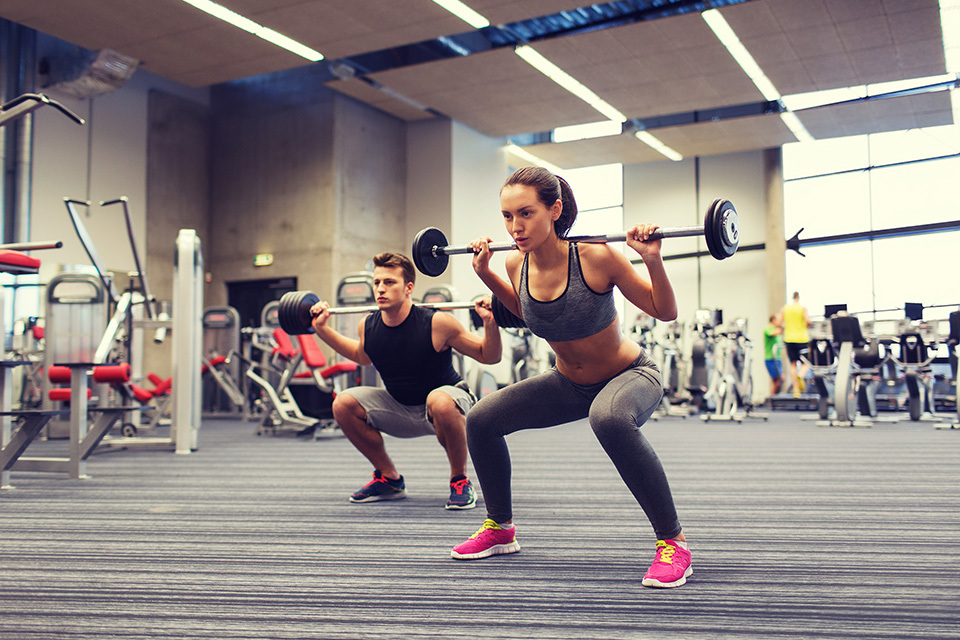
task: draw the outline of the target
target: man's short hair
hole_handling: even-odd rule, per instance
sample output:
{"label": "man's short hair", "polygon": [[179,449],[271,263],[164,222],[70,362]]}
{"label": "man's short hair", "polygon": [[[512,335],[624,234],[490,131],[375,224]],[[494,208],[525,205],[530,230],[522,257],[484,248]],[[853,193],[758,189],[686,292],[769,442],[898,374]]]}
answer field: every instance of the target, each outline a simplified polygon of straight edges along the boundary
{"label": "man's short hair", "polygon": [[394,268],[398,267],[402,269],[404,280],[404,284],[409,283],[415,283],[416,272],[412,261],[404,255],[391,252],[383,252],[374,256],[373,261],[375,267],[381,267]]}

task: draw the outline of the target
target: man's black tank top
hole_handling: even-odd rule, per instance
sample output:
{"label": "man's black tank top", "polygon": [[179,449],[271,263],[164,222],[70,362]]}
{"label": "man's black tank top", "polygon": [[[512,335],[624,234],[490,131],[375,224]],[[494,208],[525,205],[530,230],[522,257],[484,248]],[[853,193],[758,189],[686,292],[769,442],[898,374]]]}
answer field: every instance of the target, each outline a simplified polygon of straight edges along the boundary
{"label": "man's black tank top", "polygon": [[400,325],[393,327],[387,326],[382,319],[382,312],[378,310],[366,318],[364,328],[364,350],[377,370],[387,391],[400,403],[406,405],[423,405],[430,391],[442,386],[456,384],[462,380],[452,365],[452,350],[448,348],[439,353],[434,350],[432,338],[432,318],[436,310],[413,305],[407,317]]}

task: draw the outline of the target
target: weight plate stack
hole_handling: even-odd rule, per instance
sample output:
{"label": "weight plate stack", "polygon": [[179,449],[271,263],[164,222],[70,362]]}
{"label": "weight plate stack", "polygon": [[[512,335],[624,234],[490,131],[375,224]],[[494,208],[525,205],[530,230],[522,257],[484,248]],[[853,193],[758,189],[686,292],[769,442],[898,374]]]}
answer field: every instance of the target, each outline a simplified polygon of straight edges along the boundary
{"label": "weight plate stack", "polygon": [[433,277],[441,275],[447,267],[449,260],[449,256],[439,251],[434,252],[434,247],[448,247],[447,239],[441,230],[433,227],[429,227],[420,231],[415,237],[412,248],[412,257],[416,267],[421,273]]}

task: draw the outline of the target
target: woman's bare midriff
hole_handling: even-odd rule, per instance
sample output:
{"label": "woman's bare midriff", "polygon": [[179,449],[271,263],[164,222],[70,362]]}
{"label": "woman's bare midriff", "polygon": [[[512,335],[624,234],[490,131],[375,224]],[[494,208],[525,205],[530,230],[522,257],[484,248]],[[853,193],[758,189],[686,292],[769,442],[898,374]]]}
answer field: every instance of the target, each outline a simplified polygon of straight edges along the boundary
{"label": "woman's bare midriff", "polygon": [[615,319],[608,327],[598,333],[588,337],[575,340],[549,343],[557,357],[557,369],[565,376],[577,384],[589,385],[607,380],[623,371],[636,359],[640,352],[640,348],[636,343],[623,339],[619,327],[619,320]]}

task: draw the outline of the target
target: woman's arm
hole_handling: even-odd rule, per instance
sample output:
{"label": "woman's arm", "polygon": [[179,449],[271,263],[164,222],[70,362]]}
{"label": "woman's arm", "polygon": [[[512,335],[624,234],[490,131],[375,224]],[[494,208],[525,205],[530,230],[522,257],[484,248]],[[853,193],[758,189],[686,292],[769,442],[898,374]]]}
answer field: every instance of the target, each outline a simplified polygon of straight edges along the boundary
{"label": "woman's arm", "polygon": [[[627,232],[627,244],[641,256],[648,275],[644,278],[633,266],[625,256],[608,245],[589,245],[586,254],[588,263],[594,263],[598,269],[606,275],[610,286],[616,286],[630,302],[643,311],[661,321],[671,321],[676,319],[678,311],[674,291],[666,272],[660,252],[661,240],[649,240],[649,235],[659,227],[655,225],[644,224],[635,226]],[[585,253],[581,252],[581,263]]]}
{"label": "woman's arm", "polygon": [[[470,244],[476,252],[472,262],[474,270],[495,297],[513,314],[522,318],[518,296],[512,282],[504,279],[490,269],[489,264],[492,253],[489,249],[490,238],[479,238]],[[508,274],[512,274],[516,272],[517,267],[522,260],[520,252],[513,249],[507,256],[505,261]]]}

